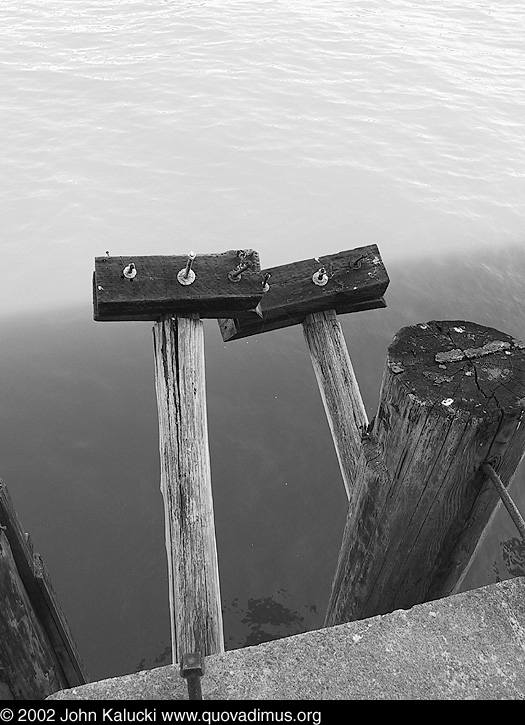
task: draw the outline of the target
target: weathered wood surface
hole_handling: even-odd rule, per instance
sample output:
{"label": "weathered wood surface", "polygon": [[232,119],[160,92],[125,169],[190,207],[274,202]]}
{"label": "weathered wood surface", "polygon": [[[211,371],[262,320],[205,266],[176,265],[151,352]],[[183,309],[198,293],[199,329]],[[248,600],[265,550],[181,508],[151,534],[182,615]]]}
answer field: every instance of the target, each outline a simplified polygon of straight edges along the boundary
{"label": "weathered wood surface", "polygon": [[206,656],[224,651],[223,627],[214,521],[207,425],[203,324],[197,315],[165,318],[154,325],[155,374],[159,421],[159,441],[161,465],[161,490],[164,497],[171,615],[172,619],[172,646],[174,662],[180,662],[184,653],[199,652]]}
{"label": "weathered wood surface", "polygon": [[45,632],[37,618],[33,607],[19,574],[9,542],[4,530],[0,528],[0,673],[1,683],[14,700],[37,700],[69,686]]}
{"label": "weathered wood surface", "polygon": [[[237,339],[284,327],[302,323],[308,314],[334,309],[339,314],[378,308],[386,306],[383,296],[390,282],[377,246],[369,245],[351,250],[263,270],[263,275],[270,274],[268,281],[269,290],[265,292],[260,305],[262,315],[260,319],[254,317],[243,319],[220,319],[219,324],[224,341]],[[317,286],[312,279],[314,274],[323,267],[329,280],[324,286]]]}
{"label": "weathered wood surface", "polygon": [[409,607],[451,593],[468,562],[498,500],[498,495],[480,467],[489,460],[507,487],[525,451],[525,346],[502,332],[464,321],[431,322],[401,329],[389,349],[378,411],[370,433],[363,438],[363,463],[360,471],[362,495],[349,511],[326,621],[330,625]]}
{"label": "weathered wood surface", "polygon": [[34,612],[60,664],[66,687],[73,687],[77,685],[85,684],[88,680],[68,624],[55,593],[45,566],[40,556],[34,553],[29,538],[23,531],[5,485],[0,479],[0,524],[5,532],[18,573]]}
{"label": "weathered wood surface", "polygon": [[355,497],[359,495],[358,488],[360,481],[357,476],[359,461],[363,454],[361,443],[362,434],[368,425],[368,420],[341,327],[334,310],[307,315],[303,323],[303,330],[334,442],[345,488],[351,507]]}
{"label": "weathered wood surface", "polygon": [[[93,279],[93,295],[94,319],[98,321],[150,320],[157,321],[166,314],[180,314],[199,313],[200,317],[215,318],[235,315],[259,318],[257,308],[263,294],[259,257],[255,250],[240,250],[241,256],[238,251],[232,250],[220,254],[196,255],[191,268],[195,275],[195,282],[187,285],[180,284],[177,278],[178,273],[187,266],[188,255],[164,256],[132,256],[96,257]],[[248,265],[238,281],[231,281],[227,275],[241,263]],[[126,278],[122,273],[129,264],[135,265],[136,274],[133,279]]]}

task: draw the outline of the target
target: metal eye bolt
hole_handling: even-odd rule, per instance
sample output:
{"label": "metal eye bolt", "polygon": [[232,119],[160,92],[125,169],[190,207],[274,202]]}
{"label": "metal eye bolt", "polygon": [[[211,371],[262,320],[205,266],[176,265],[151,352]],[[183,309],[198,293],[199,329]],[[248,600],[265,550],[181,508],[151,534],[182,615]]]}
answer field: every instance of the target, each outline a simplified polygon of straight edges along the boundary
{"label": "metal eye bolt", "polygon": [[312,281],[318,286],[325,286],[328,281],[328,276],[325,268],[321,267],[312,277]]}
{"label": "metal eye bolt", "polygon": [[242,273],[249,267],[249,263],[245,262],[241,262],[232,270],[228,274],[228,279],[232,282],[239,282],[242,277]]}
{"label": "metal eye bolt", "polygon": [[136,277],[137,273],[137,270],[134,264],[135,263],[130,263],[123,269],[122,276],[127,279],[132,280]]}
{"label": "metal eye bolt", "polygon": [[180,284],[185,285],[189,285],[194,282],[196,277],[195,273],[192,268],[193,262],[197,255],[191,250],[188,255],[187,263],[185,268],[180,270],[177,275],[177,279]]}

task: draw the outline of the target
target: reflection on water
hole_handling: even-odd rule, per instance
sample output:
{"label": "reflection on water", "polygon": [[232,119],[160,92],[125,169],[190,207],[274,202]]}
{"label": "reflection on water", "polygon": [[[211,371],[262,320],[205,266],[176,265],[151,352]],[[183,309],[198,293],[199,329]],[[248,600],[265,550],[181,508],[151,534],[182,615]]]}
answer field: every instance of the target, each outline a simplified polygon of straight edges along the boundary
{"label": "reflection on water", "polygon": [[525,542],[521,539],[511,538],[500,543],[501,551],[501,555],[505,568],[504,572],[500,573],[497,562],[496,561],[494,567],[498,582],[499,581],[512,577],[525,576]]}
{"label": "reflection on water", "polygon": [[[169,638],[168,598],[162,498],[160,494],[151,323],[93,323],[88,307],[9,320],[0,325],[0,474],[9,488],[22,523],[43,556],[91,677],[97,679],[167,662]],[[294,327],[224,344],[214,321],[206,321],[206,367],[212,474],[226,645],[231,648],[322,627],[344,524],[346,499],[332,442],[301,330]],[[525,307],[523,301],[525,249],[519,246],[492,253],[433,258],[389,265],[388,308],[340,317],[369,418],[376,410],[387,345],[402,326],[432,319],[463,319],[494,327],[525,341]],[[523,573],[524,551],[505,509],[500,507],[462,585],[465,590]],[[524,468],[518,469],[512,494],[525,511]]]}
{"label": "reflection on water", "polygon": [[241,623],[246,629],[241,641],[230,635],[228,639],[227,649],[256,645],[260,643],[310,630],[307,623],[308,615],[317,614],[317,609],[314,604],[301,607],[302,615],[286,606],[281,600],[286,599],[286,592],[280,589],[274,597],[250,598],[242,605],[237,598],[233,600],[227,612],[232,614],[236,621]]}
{"label": "reflection on water", "polygon": [[[279,589],[275,595],[258,598],[250,598],[241,602],[238,598],[234,598],[229,605],[223,607],[223,614],[225,637],[225,646],[227,650],[257,645],[269,641],[301,633],[315,629],[314,623],[319,619],[316,605],[303,605],[298,612],[286,605],[290,603],[290,597],[283,589]],[[171,643],[168,643],[157,656],[149,660],[142,658],[135,667],[134,671],[156,667],[171,663]]]}

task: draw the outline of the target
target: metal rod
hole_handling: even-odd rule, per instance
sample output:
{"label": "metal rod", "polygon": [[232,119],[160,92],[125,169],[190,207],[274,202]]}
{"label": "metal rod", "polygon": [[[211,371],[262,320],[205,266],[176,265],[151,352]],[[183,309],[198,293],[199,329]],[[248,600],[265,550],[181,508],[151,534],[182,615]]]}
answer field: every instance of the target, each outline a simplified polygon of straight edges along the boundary
{"label": "metal rod", "polygon": [[182,677],[186,679],[188,691],[189,700],[202,700],[201,678],[204,674],[205,669],[204,658],[200,652],[194,652],[192,653],[186,653],[182,655],[180,666],[180,673]]}
{"label": "metal rod", "polygon": [[519,532],[525,542],[525,521],[516,505],[503,484],[502,480],[495,471],[493,467],[490,463],[484,463],[481,467],[482,470],[491,481],[493,483]]}
{"label": "metal rod", "polygon": [[186,267],[184,273],[184,279],[188,279],[191,270],[192,264],[196,256],[196,255],[193,251],[189,251]]}
{"label": "metal rod", "polygon": [[188,691],[188,700],[202,700],[202,691],[200,677],[197,675],[193,675],[186,678]]}
{"label": "metal rod", "polygon": [[241,280],[242,274],[250,265],[246,262],[240,262],[234,269],[230,271],[228,275],[228,279],[233,282],[237,282]]}
{"label": "metal rod", "polygon": [[271,274],[267,271],[264,275],[262,286],[263,286],[263,291],[266,292],[270,290],[269,279],[271,278]]}
{"label": "metal rod", "polygon": [[196,255],[192,250],[188,254],[187,262],[185,268],[180,270],[177,275],[177,279],[180,284],[186,286],[190,285],[194,282],[196,277],[195,273],[192,269],[192,265]]}

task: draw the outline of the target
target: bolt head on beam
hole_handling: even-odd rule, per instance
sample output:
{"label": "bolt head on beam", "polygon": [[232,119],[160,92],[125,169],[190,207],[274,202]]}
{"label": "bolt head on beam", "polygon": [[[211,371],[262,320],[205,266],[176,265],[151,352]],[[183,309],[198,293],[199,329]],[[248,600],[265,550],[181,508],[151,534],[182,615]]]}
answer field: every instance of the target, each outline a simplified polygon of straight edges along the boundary
{"label": "bolt head on beam", "polygon": [[204,658],[200,652],[194,652],[192,653],[186,653],[182,655],[180,666],[181,677],[186,678],[194,676],[204,676],[205,668]]}
{"label": "bolt head on beam", "polygon": [[339,314],[386,307],[383,297],[390,281],[376,244],[363,247],[263,270],[263,279],[267,280],[267,289],[263,296],[260,307],[262,314],[260,318],[242,319],[238,316],[218,320],[224,342],[288,326],[302,323],[307,315],[333,309]]}
{"label": "bolt head on beam", "polygon": [[[255,250],[230,250],[221,254],[160,256],[105,256],[96,258],[93,285],[94,320],[100,321],[147,320],[155,321],[166,315],[198,313],[202,318],[245,317],[258,317],[261,312],[257,309],[263,294],[263,278],[260,268],[259,255]],[[228,277],[242,265],[242,273],[236,272],[234,282]]]}

